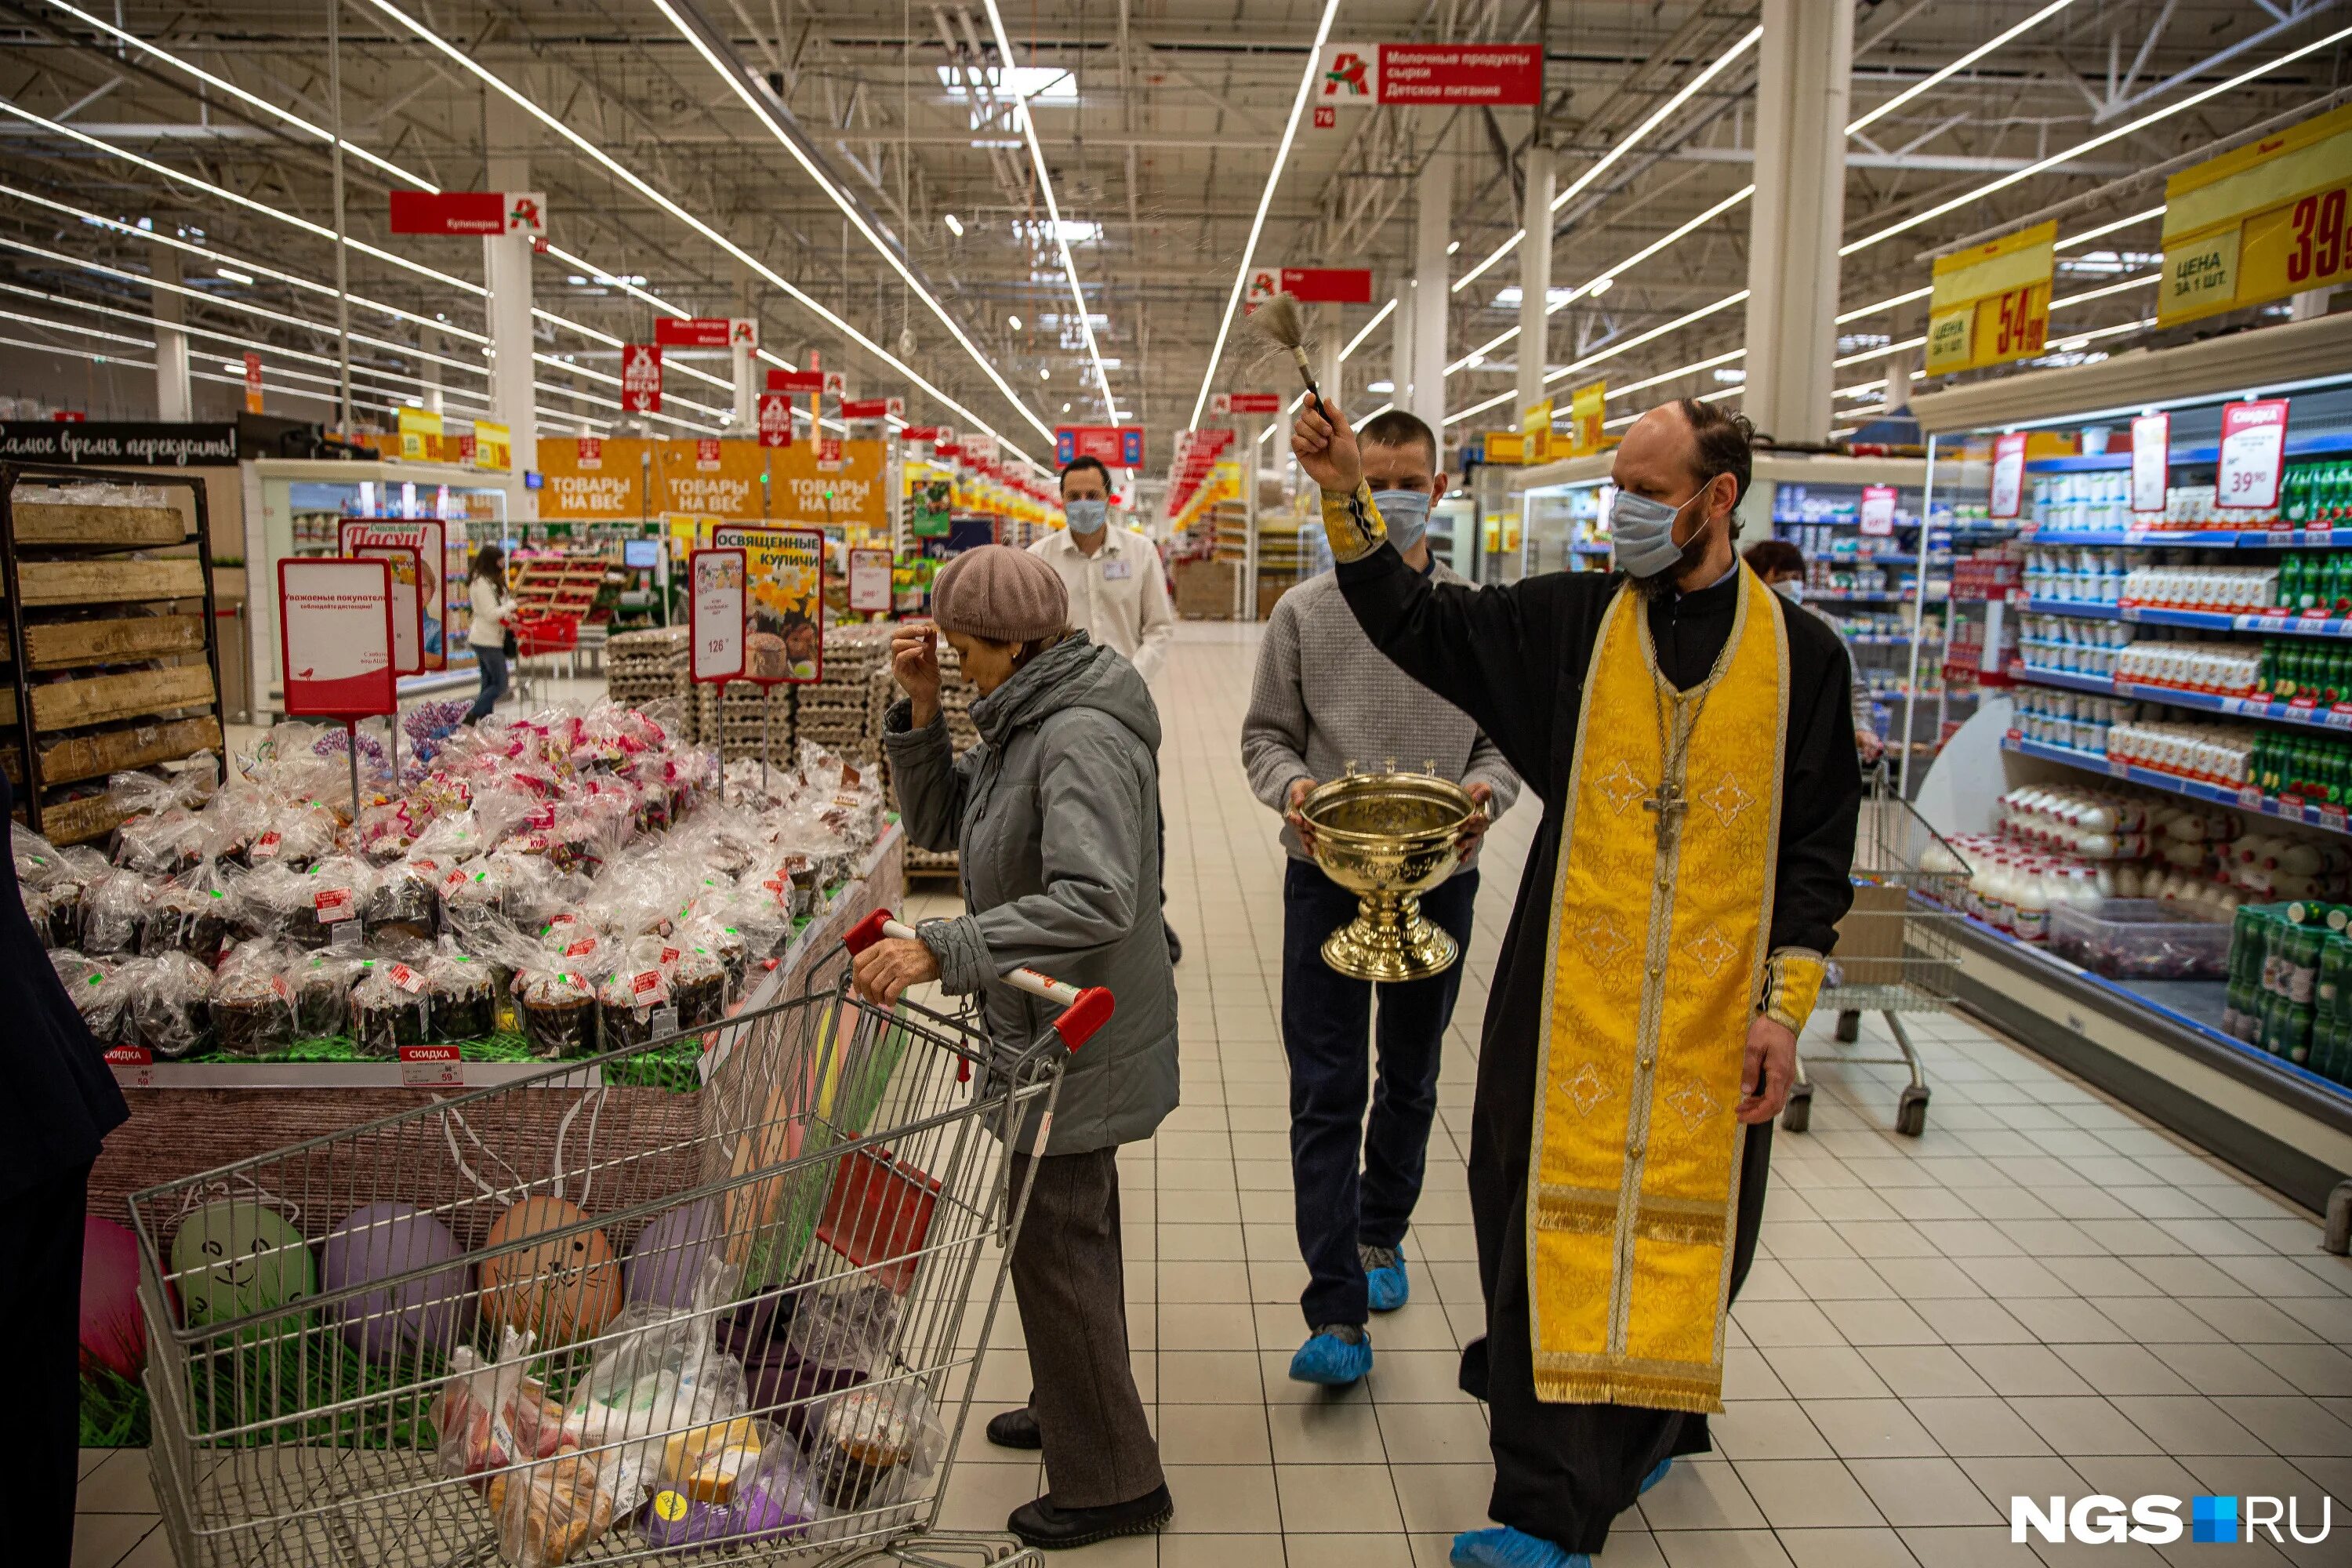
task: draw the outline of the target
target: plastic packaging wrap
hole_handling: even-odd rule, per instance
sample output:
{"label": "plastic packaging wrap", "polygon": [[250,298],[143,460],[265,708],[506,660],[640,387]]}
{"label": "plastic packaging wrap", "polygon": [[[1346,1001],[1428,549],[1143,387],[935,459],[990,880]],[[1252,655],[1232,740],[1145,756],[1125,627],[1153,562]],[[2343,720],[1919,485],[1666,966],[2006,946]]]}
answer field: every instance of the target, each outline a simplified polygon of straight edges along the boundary
{"label": "plastic packaging wrap", "polygon": [[698,1028],[722,1021],[733,987],[722,958],[690,928],[674,933],[665,950],[672,1001],[681,1028]]}
{"label": "plastic packaging wrap", "polygon": [[54,947],[74,947],[81,942],[87,898],[97,883],[113,873],[102,856],[86,846],[75,846],[58,852],[58,863],[40,886],[47,903],[47,926],[45,934],[47,945]]}
{"label": "plastic packaging wrap", "polygon": [[366,930],[362,913],[374,895],[379,878],[376,868],[358,856],[337,854],[317,860],[305,874],[312,915],[322,941],[333,942],[339,928],[348,923],[355,932]]}
{"label": "plastic packaging wrap", "polygon": [[498,1024],[497,987],[500,977],[494,964],[460,951],[452,940],[445,937],[425,965],[433,1037],[452,1041],[474,1040],[496,1033]]}
{"label": "plastic packaging wrap", "polygon": [[254,935],[283,937],[307,949],[325,946],[330,931],[319,921],[313,883],[306,874],[281,861],[268,859],[233,879],[231,886],[236,903],[236,916],[243,929]]}
{"label": "plastic packaging wrap", "polygon": [[217,1049],[229,1056],[259,1058],[284,1052],[297,1037],[297,1013],[294,992],[286,975],[297,956],[291,945],[277,940],[241,943],[226,955],[214,979],[209,999],[209,1014]]}
{"label": "plastic packaging wrap", "polygon": [[236,901],[232,898],[215,863],[206,861],[155,889],[142,920],[140,951],[143,955],[170,951],[184,952],[208,964],[215,963],[238,927]]}
{"label": "plastic packaging wrap", "polygon": [[157,882],[148,875],[120,868],[107,872],[84,893],[81,942],[85,952],[99,957],[127,955],[136,951]]}
{"label": "plastic packaging wrap", "polygon": [[265,829],[254,838],[245,853],[247,863],[257,868],[268,862],[302,869],[333,851],[341,829],[337,812],[316,799],[306,798],[274,809]]}
{"label": "plastic packaging wrap", "polygon": [[475,1478],[497,1522],[500,1558],[517,1568],[553,1568],[605,1533],[614,1522],[617,1498],[596,1458],[580,1453],[577,1438],[565,1430],[564,1411],[526,1371],[531,1337],[509,1328],[502,1332],[499,1360],[485,1364],[471,1345],[461,1345],[450,1355],[450,1372],[432,1406],[432,1419],[439,1436],[436,1465],[445,1476]]}
{"label": "plastic packaging wrap", "polygon": [[21,889],[43,886],[57,874],[62,863],[60,851],[45,838],[21,824],[11,821],[12,854],[16,879]]}
{"label": "plastic packaging wrap", "polygon": [[399,862],[381,868],[364,901],[362,916],[370,937],[390,932],[428,942],[436,933],[439,906],[439,886],[451,868],[431,855],[413,854]]}
{"label": "plastic packaging wrap", "polygon": [[246,780],[233,780],[215,795],[199,814],[200,839],[199,851],[204,858],[246,864],[257,841],[269,830],[274,811],[268,793]]}
{"label": "plastic packaging wrap", "polygon": [[746,1392],[742,1366],[713,1345],[711,1317],[703,1312],[637,1304],[630,1306],[609,1326],[588,1375],[567,1412],[566,1431],[586,1447],[598,1448],[620,1495],[635,1500],[641,1487],[661,1483],[693,1486],[709,1500],[730,1500],[737,1482],[756,1468],[768,1428],[743,1416]]}
{"label": "plastic packaging wrap", "polygon": [[536,1055],[548,1060],[593,1055],[597,1049],[598,1024],[594,979],[578,970],[527,967],[516,970],[511,983],[520,1029]]}
{"label": "plastic packaging wrap", "polygon": [[640,937],[617,952],[610,971],[599,982],[597,993],[604,1050],[644,1045],[656,1036],[655,1013],[671,1001],[670,978],[663,959],[667,948],[659,938]]}
{"label": "plastic packaging wrap", "polygon": [[115,974],[115,967],[70,949],[55,949],[48,955],[62,985],[74,1003],[90,1034],[102,1047],[122,1043],[126,995]]}
{"label": "plastic packaging wrap", "polygon": [[288,955],[287,982],[292,993],[298,1037],[310,1038],[351,1035],[351,991],[362,972],[362,960],[324,950],[303,950],[289,943],[279,948]]}
{"label": "plastic packaging wrap", "polygon": [[423,1044],[429,1038],[430,1007],[424,969],[404,960],[379,958],[363,961],[351,993],[352,1037],[362,1052],[386,1059],[398,1057],[400,1047]]}
{"label": "plastic packaging wrap", "polygon": [[173,952],[134,960],[117,973],[128,994],[130,1042],[144,1046],[159,1059],[180,1059],[212,1048],[209,996],[214,977],[212,971],[188,954]]}
{"label": "plastic packaging wrap", "polygon": [[810,1426],[809,1467],[818,1495],[828,1506],[848,1512],[884,1506],[903,1498],[913,1485],[935,1471],[945,1439],[929,1395],[916,1384],[899,1383],[883,1386],[862,1386],[831,1396]]}
{"label": "plastic packaging wrap", "polygon": [[793,1441],[781,1436],[768,1444],[751,1472],[736,1482],[727,1501],[714,1501],[699,1496],[692,1487],[657,1484],[639,1521],[640,1534],[651,1546],[667,1551],[699,1550],[754,1542],[786,1542],[800,1535],[830,1512],[819,1500],[806,1463]]}

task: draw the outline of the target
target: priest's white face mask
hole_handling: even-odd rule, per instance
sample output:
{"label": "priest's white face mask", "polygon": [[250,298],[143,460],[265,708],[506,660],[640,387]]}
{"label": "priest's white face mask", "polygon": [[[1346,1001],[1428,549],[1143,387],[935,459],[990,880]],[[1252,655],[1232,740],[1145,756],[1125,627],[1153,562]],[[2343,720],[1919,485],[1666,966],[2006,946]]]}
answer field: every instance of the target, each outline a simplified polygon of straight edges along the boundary
{"label": "priest's white face mask", "polygon": [[1639,591],[1651,596],[1669,592],[1685,568],[1707,556],[1717,529],[1728,530],[1738,483],[1733,474],[1717,473],[1695,482],[1694,472],[1698,467],[1689,422],[1670,406],[1651,411],[1637,421],[1618,450],[1611,476],[1619,489],[1611,506],[1610,527],[1616,563]]}

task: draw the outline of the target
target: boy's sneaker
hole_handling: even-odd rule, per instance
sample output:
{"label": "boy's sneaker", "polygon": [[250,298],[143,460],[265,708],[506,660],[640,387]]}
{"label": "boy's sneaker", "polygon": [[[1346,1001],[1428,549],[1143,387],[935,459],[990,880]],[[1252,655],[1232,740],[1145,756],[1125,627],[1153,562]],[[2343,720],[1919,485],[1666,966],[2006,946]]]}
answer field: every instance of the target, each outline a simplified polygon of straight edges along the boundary
{"label": "boy's sneaker", "polygon": [[1361,1380],[1372,1369],[1372,1350],[1368,1333],[1360,1325],[1333,1324],[1318,1327],[1293,1358],[1287,1373],[1292,1380],[1332,1387],[1347,1387]]}
{"label": "boy's sneaker", "polygon": [[1410,1292],[1409,1279],[1401,1248],[1378,1247],[1359,1244],[1360,1258],[1366,1276],[1370,1310],[1382,1313],[1394,1311],[1407,1303]]}

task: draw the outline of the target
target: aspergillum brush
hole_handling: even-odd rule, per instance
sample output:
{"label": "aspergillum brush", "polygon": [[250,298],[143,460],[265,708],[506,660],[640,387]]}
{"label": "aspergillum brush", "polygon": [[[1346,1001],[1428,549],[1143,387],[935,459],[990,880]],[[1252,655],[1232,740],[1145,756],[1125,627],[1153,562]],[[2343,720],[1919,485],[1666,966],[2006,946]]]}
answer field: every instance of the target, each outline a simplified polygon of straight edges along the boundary
{"label": "aspergillum brush", "polygon": [[1307,347],[1303,313],[1298,300],[1290,292],[1276,292],[1262,301],[1249,320],[1253,329],[1276,347],[1287,353],[1296,365],[1308,395],[1318,411],[1328,419],[1329,412],[1320,398],[1319,388],[1310,366]]}

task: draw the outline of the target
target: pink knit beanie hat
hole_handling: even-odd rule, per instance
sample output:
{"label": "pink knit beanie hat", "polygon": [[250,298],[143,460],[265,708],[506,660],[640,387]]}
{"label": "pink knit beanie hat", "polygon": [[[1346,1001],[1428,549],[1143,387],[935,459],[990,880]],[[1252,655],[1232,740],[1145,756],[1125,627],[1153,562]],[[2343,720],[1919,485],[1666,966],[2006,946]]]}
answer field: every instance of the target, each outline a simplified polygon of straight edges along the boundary
{"label": "pink knit beanie hat", "polygon": [[1061,577],[1052,565],[1027,552],[1003,545],[988,545],[967,551],[954,557],[936,576],[932,595],[932,617],[940,629],[1003,643],[1024,643],[1058,635],[1067,624],[1067,595]]}

